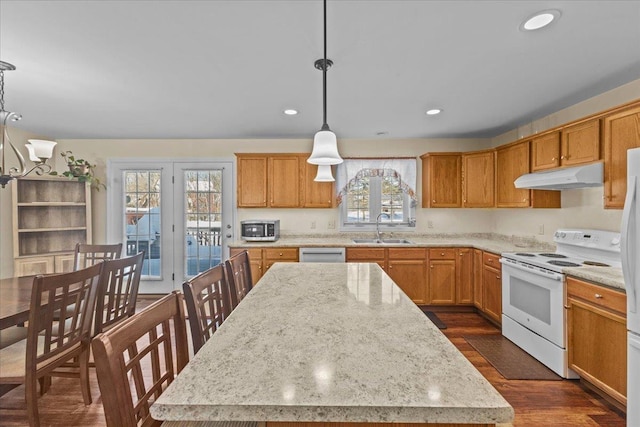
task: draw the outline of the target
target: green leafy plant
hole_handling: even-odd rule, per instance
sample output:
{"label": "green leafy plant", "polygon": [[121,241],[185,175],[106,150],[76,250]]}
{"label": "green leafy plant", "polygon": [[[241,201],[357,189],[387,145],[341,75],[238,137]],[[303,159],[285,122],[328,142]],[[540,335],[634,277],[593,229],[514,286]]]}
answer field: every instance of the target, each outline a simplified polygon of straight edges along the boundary
{"label": "green leafy plant", "polygon": [[61,175],[71,179],[77,179],[81,182],[87,182],[91,183],[91,187],[99,191],[101,187],[106,189],[106,185],[104,184],[95,176],[94,171],[96,164],[92,164],[87,160],[80,158],[76,158],[71,151],[66,151],[61,153],[61,155],[65,160],[69,169],[59,175],[57,171],[51,171],[48,175],[52,175],[56,176]]}

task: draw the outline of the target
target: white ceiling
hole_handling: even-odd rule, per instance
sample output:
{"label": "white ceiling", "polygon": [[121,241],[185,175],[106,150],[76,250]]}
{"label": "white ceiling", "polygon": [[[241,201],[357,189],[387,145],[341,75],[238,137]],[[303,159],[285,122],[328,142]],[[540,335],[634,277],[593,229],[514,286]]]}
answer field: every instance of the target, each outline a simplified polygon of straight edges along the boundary
{"label": "white ceiling", "polygon": [[[5,106],[24,115],[19,127],[57,139],[68,138],[310,138],[322,125],[322,73],[314,68],[314,61],[322,57],[322,0],[144,1],[0,1],[0,59],[14,64],[18,70],[5,73]],[[340,138],[372,138],[379,132],[389,132],[382,138],[451,137],[490,137],[636,79],[640,78],[640,1],[479,1],[329,0],[328,5],[328,56],[335,64],[328,72],[328,123]],[[549,27],[536,32],[519,32],[521,22],[534,12],[546,9],[559,9],[563,15]],[[425,110],[436,106],[445,110],[440,116],[425,116]],[[299,116],[282,115],[285,108],[299,109]]]}

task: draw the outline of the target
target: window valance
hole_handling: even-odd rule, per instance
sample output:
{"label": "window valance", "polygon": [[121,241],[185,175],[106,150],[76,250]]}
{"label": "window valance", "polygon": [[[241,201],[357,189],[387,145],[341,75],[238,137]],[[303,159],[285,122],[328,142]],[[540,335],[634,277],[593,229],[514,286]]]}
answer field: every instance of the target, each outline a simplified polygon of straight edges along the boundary
{"label": "window valance", "polygon": [[400,180],[402,191],[412,199],[417,200],[415,192],[417,180],[417,172],[416,159],[398,159],[391,158],[387,159],[383,158],[377,159],[359,159],[345,159],[343,163],[337,166],[336,175],[337,202],[340,204],[354,180],[368,176],[391,176],[396,177]]}

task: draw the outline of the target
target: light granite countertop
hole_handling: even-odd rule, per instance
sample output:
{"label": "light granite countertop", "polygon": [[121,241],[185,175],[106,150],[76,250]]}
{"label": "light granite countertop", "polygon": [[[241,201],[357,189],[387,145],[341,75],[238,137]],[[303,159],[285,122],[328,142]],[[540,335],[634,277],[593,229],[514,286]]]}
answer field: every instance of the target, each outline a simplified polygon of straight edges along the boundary
{"label": "light granite countertop", "polygon": [[[362,247],[366,246],[387,247],[470,247],[498,254],[505,252],[526,252],[555,251],[555,246],[545,242],[541,242],[531,237],[527,238],[490,233],[446,234],[428,234],[394,233],[393,238],[401,238],[409,240],[411,244],[396,245],[392,244],[359,244],[352,242],[354,238],[372,238],[374,233],[338,233],[323,235],[316,234],[306,235],[285,235],[275,242],[253,242],[237,241],[233,242],[228,246],[236,248],[270,247]],[[585,266],[578,268],[564,268],[563,273],[598,284],[624,291],[625,287],[621,269],[612,267],[591,267]],[[384,233],[385,238],[389,237],[389,233]]]}
{"label": "light granite countertop", "polygon": [[390,247],[471,247],[495,253],[523,251],[554,251],[556,246],[532,238],[509,236],[491,233],[445,234],[425,234],[403,233],[383,233],[383,238],[397,238],[410,240],[411,244],[378,244],[372,243],[368,244],[354,243],[353,238],[373,238],[375,233],[369,232],[367,233],[347,233],[299,235],[282,235],[278,241],[272,242],[256,242],[234,241],[228,246],[238,248],[263,247],[361,247],[369,246]]}
{"label": "light granite countertop", "polygon": [[513,408],[398,287],[377,264],[347,263],[325,264],[321,263],[277,264],[273,266],[153,405],[151,411],[153,418],[160,420],[203,420],[321,422],[401,422],[490,424],[512,422],[514,414]]}

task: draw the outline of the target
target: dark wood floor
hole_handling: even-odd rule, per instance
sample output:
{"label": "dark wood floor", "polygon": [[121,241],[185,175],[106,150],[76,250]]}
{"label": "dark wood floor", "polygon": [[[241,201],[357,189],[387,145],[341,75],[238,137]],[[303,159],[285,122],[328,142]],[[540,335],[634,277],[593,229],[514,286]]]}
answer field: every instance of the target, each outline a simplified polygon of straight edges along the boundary
{"label": "dark wood floor", "polygon": [[[514,408],[516,414],[514,426],[588,426],[625,427],[625,416],[597,396],[580,385],[579,381],[522,381],[506,380],[478,353],[461,337],[465,335],[500,332],[496,328],[476,313],[453,313],[439,312],[438,315],[449,327],[442,331],[497,389]],[[92,391],[95,403],[88,406],[83,405],[79,386],[76,379],[54,378],[50,391],[39,400],[40,413],[43,426],[105,426],[99,389],[94,373],[92,373]],[[0,398],[0,426],[23,426],[28,425],[25,409],[24,396],[24,387],[20,386]]]}

